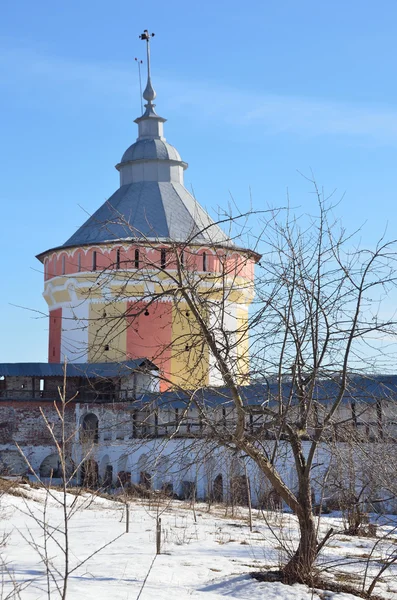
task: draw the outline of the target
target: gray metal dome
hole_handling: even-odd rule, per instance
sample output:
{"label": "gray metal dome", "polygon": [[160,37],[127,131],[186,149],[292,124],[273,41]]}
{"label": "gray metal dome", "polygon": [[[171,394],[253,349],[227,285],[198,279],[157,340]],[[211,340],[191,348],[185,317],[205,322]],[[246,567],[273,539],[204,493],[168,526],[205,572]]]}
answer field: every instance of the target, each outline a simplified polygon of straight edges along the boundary
{"label": "gray metal dome", "polygon": [[67,240],[63,247],[78,246],[107,242],[120,241],[142,240],[175,242],[233,246],[231,241],[183,185],[169,182],[140,182],[122,186]]}
{"label": "gray metal dome", "polygon": [[140,160],[173,160],[181,162],[182,160],[176,148],[161,139],[139,139],[127,149],[122,156],[121,163]]}

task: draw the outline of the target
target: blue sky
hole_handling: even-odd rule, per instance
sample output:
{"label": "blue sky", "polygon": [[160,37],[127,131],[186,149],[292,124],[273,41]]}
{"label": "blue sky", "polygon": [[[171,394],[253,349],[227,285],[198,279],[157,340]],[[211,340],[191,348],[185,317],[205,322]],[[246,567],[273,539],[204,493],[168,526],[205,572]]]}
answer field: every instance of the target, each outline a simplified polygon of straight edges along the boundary
{"label": "blue sky", "polygon": [[397,82],[395,60],[396,1],[373,2],[357,0],[327,2],[286,0],[171,2],[156,0],[149,2],[89,0],[60,3],[4,0],[0,8],[0,148],[1,262],[0,362],[47,360],[47,321],[13,304],[45,312],[41,266],[34,256],[45,249],[62,244],[75,230],[118,186],[118,173],[113,167],[137,136],[133,119],[141,113],[135,57],[144,58],[145,47],[137,37],[145,27],[157,33],[152,46],[152,70],[159,114],[167,118],[166,136],[189,164],[184,181],[210,213],[229,205],[231,196],[242,210],[249,206],[251,192],[254,208],[284,205],[288,190],[292,204],[304,210],[313,207],[312,189],[300,174],[313,172],[320,186],[344,199],[337,210],[348,229],[364,224],[362,239],[371,244],[387,229],[389,237],[397,236],[396,198],[397,194]]}

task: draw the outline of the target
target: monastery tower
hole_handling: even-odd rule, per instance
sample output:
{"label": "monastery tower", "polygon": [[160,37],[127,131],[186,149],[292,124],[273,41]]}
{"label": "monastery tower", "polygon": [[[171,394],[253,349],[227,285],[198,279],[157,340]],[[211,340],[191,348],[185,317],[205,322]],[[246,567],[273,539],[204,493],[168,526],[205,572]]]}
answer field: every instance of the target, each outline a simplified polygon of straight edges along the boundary
{"label": "monastery tower", "polygon": [[[157,365],[168,381],[161,384],[162,390],[173,384],[188,387],[203,385],[218,385],[223,383],[209,351],[204,350],[194,374],[186,376],[192,361],[197,359],[189,349],[188,336],[194,329],[189,312],[176,305],[172,295],[167,295],[167,287],[172,288],[172,276],[178,268],[195,277],[204,292],[218,278],[223,300],[227,305],[222,318],[231,332],[238,323],[248,323],[248,304],[252,301],[255,254],[237,247],[184,187],[184,171],[187,167],[176,150],[164,137],[164,119],[157,114],[153,102],[156,96],[151,80],[149,35],[147,31],[140,37],[147,41],[148,77],[143,97],[146,102],[144,114],[135,120],[138,126],[138,138],[125,152],[116,167],[120,175],[120,187],[64,244],[39,254],[38,258],[44,265],[44,296],[49,306],[49,362],[60,363],[66,357],[69,362],[119,362],[136,358],[147,358]],[[248,336],[242,336],[236,344],[237,367],[243,379],[247,372]]]}

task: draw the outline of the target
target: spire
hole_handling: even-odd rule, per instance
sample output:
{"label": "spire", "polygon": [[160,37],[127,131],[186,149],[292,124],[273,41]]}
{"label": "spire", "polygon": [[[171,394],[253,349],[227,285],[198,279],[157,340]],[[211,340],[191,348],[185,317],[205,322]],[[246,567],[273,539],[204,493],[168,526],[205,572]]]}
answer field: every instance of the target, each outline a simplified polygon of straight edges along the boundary
{"label": "spire", "polygon": [[[134,120],[138,127],[138,139],[124,153],[120,162],[116,167],[120,173],[120,185],[123,186],[130,183],[141,182],[175,182],[183,185],[183,171],[187,168],[187,164],[183,162],[177,150],[167,142],[164,136],[164,124],[167,120],[155,113],[155,105],[153,101],[156,97],[156,93],[152,85],[151,78],[150,47],[150,39],[156,34],[145,31],[138,37],[147,42],[147,83],[142,96],[146,101],[144,113]],[[139,69],[140,62],[135,58]]]}
{"label": "spire", "polygon": [[155,106],[151,103],[156,97],[156,93],[152,85],[151,78],[150,52],[150,38],[154,36],[154,33],[149,34],[148,30],[144,30],[144,32],[139,36],[141,40],[145,40],[147,44],[147,84],[145,89],[143,93],[143,98],[149,103],[145,105],[146,109],[146,113],[150,111],[151,108]]}
{"label": "spire", "polygon": [[165,141],[163,134],[163,124],[166,120],[158,115],[155,110],[155,105],[153,101],[156,97],[156,93],[152,85],[151,78],[150,47],[150,40],[155,34],[145,29],[143,33],[138,37],[142,40],[146,41],[147,47],[147,83],[144,91],[142,95],[146,102],[145,106],[145,110],[143,114],[134,121],[138,124],[139,131],[138,140],[145,139],[160,139]]}

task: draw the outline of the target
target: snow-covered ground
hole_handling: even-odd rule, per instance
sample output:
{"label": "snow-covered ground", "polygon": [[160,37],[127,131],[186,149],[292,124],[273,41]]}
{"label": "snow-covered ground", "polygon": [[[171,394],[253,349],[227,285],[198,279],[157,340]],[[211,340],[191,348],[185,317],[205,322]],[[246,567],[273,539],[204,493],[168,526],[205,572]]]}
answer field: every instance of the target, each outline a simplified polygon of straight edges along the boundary
{"label": "snow-covered ground", "polygon": [[[240,508],[234,516],[223,507],[212,507],[210,512],[205,504],[197,504],[194,512],[188,504],[137,500],[130,503],[130,533],[124,533],[126,528],[126,512],[123,504],[98,497],[93,499],[87,495],[78,497],[69,494],[68,509],[74,511],[69,523],[70,566],[74,568],[98,549],[117,538],[71,573],[67,598],[71,600],[136,599],[147,576],[140,598],[144,600],[199,598],[203,600],[218,600],[225,597],[254,600],[261,598],[289,600],[347,600],[353,598],[349,594],[315,591],[301,585],[287,586],[280,583],[259,582],[249,577],[249,572],[277,566],[284,557],[283,546],[293,547],[297,537],[295,518],[290,515],[268,512],[264,515],[254,509],[252,533],[249,528],[247,510]],[[43,532],[34,516],[46,522],[59,529],[55,536],[63,546],[61,493],[55,492],[46,497],[45,491],[19,485],[16,495],[3,494],[0,501],[1,527],[10,536],[2,550],[4,566],[0,598],[18,598],[29,600],[47,598],[45,565],[39,554],[43,552]],[[364,573],[375,538],[354,538],[339,534],[331,537],[318,562],[324,575],[344,583],[357,584]],[[397,539],[391,522],[378,529],[378,533],[389,534],[387,539],[377,544],[372,556],[380,561],[369,568],[366,587],[386,556],[397,549]],[[397,599],[397,567],[383,574],[374,592],[388,599]],[[55,566],[62,570],[62,550],[49,540],[47,554]],[[323,534],[331,527],[341,530],[341,522],[338,518],[322,517],[319,531]],[[162,522],[162,553],[156,557],[156,516],[160,511]],[[10,593],[14,584],[20,589],[19,595]],[[59,597],[55,591],[51,598]]]}

